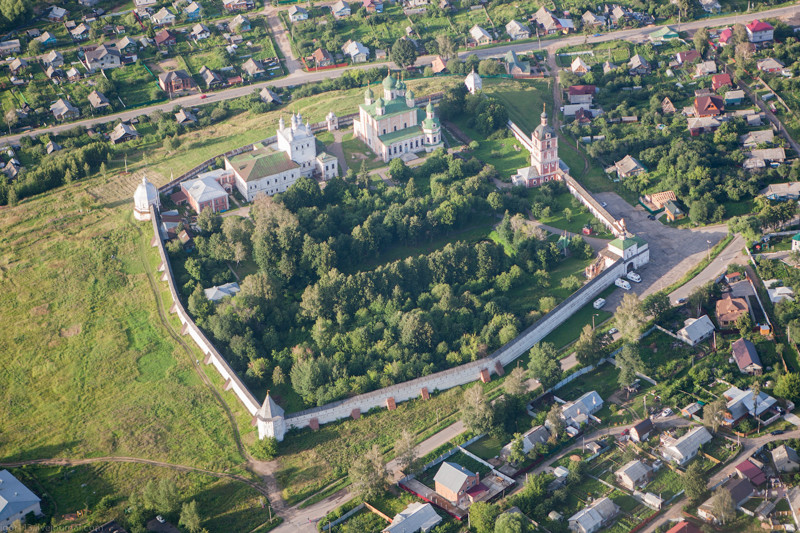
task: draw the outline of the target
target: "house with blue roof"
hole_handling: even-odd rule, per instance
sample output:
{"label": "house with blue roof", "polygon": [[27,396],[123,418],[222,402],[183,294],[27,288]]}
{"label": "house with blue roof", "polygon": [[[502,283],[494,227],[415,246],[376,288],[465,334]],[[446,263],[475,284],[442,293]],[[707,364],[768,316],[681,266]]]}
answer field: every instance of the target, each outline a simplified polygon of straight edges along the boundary
{"label": "house with blue roof", "polygon": [[37,515],[42,515],[40,504],[41,499],[23,484],[7,470],[2,470],[0,473],[0,531],[5,531],[10,528],[13,523],[19,520],[24,523],[26,515],[30,513]]}

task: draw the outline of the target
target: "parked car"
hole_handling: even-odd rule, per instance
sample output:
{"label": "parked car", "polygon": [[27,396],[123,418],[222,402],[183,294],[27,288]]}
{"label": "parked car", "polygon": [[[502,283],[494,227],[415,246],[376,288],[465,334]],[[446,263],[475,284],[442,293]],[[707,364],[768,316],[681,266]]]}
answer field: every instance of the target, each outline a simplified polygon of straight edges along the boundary
{"label": "parked car", "polygon": [[631,286],[629,282],[622,278],[617,278],[615,281],[615,285],[626,290],[631,290]]}
{"label": "parked car", "polygon": [[160,515],[159,514],[156,518],[157,521],[162,524],[166,522],[164,518]]}
{"label": "parked car", "polygon": [[648,219],[652,221],[655,221],[656,219],[657,218],[653,215],[651,214],[647,216]]}
{"label": "parked car", "polygon": [[606,302],[604,298],[600,298],[596,300],[595,300],[592,306],[596,309],[600,309],[604,306]]}
{"label": "parked car", "polygon": [[677,304],[681,305],[682,304],[686,303],[687,299],[685,298],[680,298],[677,300]]}
{"label": "parked car", "polygon": [[662,418],[666,418],[672,415],[673,413],[672,409],[671,408],[667,408],[662,411],[661,416]]}
{"label": "parked car", "polygon": [[637,283],[641,282],[641,277],[635,272],[628,272],[626,276],[629,280]]}
{"label": "parked car", "polygon": [[773,436],[781,435],[785,433],[785,430],[777,430],[772,432],[769,434]]}
{"label": "parked car", "polygon": [[614,334],[618,333],[619,330],[616,328],[611,328],[608,332],[608,334],[613,336]]}

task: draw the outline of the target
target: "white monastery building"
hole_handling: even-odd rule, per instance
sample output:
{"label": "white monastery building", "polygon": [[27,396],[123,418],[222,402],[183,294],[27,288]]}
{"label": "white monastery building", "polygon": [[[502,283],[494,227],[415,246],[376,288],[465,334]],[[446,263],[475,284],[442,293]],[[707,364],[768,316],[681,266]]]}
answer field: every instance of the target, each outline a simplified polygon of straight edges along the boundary
{"label": "white monastery building", "polygon": [[372,89],[368,88],[365,94],[365,102],[359,106],[359,118],[354,121],[354,135],[364,142],[386,162],[407,153],[422,151],[430,152],[442,144],[440,124],[434,113],[434,106],[429,102],[425,111],[416,107],[413,90],[406,90],[405,83],[394,78],[390,73],[382,82],[384,95],[375,100]]}

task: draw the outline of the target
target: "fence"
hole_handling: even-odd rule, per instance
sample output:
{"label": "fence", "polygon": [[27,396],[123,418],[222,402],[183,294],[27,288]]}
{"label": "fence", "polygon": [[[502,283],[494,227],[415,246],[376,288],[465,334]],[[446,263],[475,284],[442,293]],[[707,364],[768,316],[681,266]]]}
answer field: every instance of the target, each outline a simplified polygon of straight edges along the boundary
{"label": "fence", "polygon": [[435,459],[424,465],[421,471],[423,472],[439,464],[458,452],[461,447],[466,447],[472,444],[485,436],[485,434],[481,434],[477,436],[470,439],[461,445],[457,445]]}
{"label": "fence", "polygon": [[344,522],[360,511],[365,507],[365,503],[361,503],[337,519],[333,521],[328,523],[322,527],[323,531],[332,529],[331,528]]}

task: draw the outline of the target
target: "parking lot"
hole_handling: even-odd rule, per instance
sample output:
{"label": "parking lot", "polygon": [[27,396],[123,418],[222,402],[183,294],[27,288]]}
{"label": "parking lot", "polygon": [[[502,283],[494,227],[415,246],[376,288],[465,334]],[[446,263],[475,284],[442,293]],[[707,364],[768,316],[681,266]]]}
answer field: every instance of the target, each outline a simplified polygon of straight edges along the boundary
{"label": "parking lot", "polygon": [[[650,249],[650,260],[647,266],[638,271],[642,278],[641,283],[631,283],[632,291],[642,297],[661,290],[682,278],[686,272],[699,263],[712,247],[727,235],[727,227],[723,225],[709,226],[693,229],[681,229],[667,226],[656,220],[647,219],[648,213],[639,205],[633,207],[615,193],[600,193],[595,195],[598,201],[607,203],[606,209],[617,219],[623,218],[629,231],[646,240]],[[614,311],[626,291],[617,288],[608,298],[604,310]]]}

